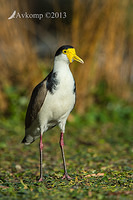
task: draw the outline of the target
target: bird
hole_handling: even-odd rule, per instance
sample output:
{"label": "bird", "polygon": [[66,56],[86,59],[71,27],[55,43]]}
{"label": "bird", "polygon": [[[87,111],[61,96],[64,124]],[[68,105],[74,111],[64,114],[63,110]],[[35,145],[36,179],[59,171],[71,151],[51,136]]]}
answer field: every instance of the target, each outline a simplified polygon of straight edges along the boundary
{"label": "bird", "polygon": [[63,162],[64,173],[62,179],[70,180],[72,178],[68,174],[67,170],[66,165],[64,150],[64,141],[63,137],[65,132],[65,127],[67,119],[70,113],[73,109],[75,104],[76,98],[76,86],[74,78],[70,69],[69,64],[75,61],[79,62],[83,64],[84,62],[80,57],[76,55],[76,52],[74,47],[70,45],[63,45],[56,51],[54,59],[53,68],[52,70],[43,81],[40,82],[33,90],[27,110],[25,120],[25,136],[21,142],[28,145],[34,142],[38,138],[40,138],[39,146],[40,154],[40,175],[39,182],[43,181],[43,170],[42,166],[43,158],[42,154],[43,152],[43,146],[42,137],[45,132],[54,127],[58,125],[61,130],[59,143],[60,145]]}

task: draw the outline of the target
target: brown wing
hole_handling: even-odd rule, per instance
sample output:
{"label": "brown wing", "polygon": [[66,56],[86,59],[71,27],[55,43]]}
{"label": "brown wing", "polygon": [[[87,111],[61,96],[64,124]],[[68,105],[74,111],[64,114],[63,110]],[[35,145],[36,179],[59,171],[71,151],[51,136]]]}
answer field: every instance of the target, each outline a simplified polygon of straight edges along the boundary
{"label": "brown wing", "polygon": [[44,101],[47,94],[47,90],[46,86],[47,76],[46,79],[45,79],[35,87],[32,93],[32,94],[27,110],[25,121],[25,129],[29,128],[33,122],[37,117],[38,112],[39,112]]}

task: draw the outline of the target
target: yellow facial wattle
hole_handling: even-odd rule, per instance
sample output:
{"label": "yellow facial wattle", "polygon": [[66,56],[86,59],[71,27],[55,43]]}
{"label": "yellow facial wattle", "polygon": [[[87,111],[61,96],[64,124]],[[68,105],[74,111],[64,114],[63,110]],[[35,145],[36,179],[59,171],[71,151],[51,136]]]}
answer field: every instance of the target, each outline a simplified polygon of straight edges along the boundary
{"label": "yellow facial wattle", "polygon": [[74,60],[83,64],[84,62],[81,58],[76,55],[76,52],[74,48],[69,48],[62,51],[62,52],[67,55],[68,58],[70,63],[74,62],[72,61]]}

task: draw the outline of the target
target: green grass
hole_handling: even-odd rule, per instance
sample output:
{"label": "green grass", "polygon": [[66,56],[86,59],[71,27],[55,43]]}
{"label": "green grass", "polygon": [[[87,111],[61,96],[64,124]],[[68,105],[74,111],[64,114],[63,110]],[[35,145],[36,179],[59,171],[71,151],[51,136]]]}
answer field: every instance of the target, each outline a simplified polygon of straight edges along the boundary
{"label": "green grass", "polygon": [[[73,178],[71,181],[63,180],[61,178],[63,174],[63,169],[59,143],[59,128],[54,128],[43,135],[44,150],[43,151],[43,163],[44,181],[41,183],[38,182],[39,176],[39,146],[38,148],[39,139],[29,146],[21,144],[24,134],[24,128],[23,121],[24,113],[21,111],[26,109],[21,105],[23,102],[23,97],[21,97],[20,101],[16,101],[16,104],[7,118],[2,118],[0,125],[0,133],[1,137],[0,142],[0,199],[37,199],[41,200],[46,199],[65,199],[63,200],[72,199],[103,199],[107,200],[112,199],[128,200],[133,199],[133,108],[121,102],[117,103],[109,103],[104,107],[93,106],[83,117],[73,113],[73,116],[66,126],[66,132],[64,136],[65,144],[65,152],[68,171],[69,175]],[[18,107],[18,113],[16,110]],[[19,107],[20,103],[21,110]]]}

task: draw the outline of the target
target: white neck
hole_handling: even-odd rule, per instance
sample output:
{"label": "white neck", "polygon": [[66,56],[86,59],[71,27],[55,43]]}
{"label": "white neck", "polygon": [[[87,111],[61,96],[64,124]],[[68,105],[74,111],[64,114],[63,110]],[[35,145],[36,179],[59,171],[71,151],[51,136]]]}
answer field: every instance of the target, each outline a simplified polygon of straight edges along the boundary
{"label": "white neck", "polygon": [[69,64],[70,63],[63,60],[59,60],[55,59],[54,62],[53,72],[66,71],[70,71]]}

